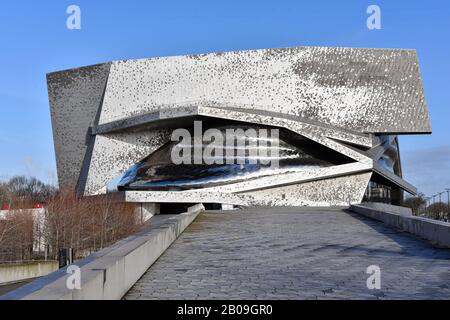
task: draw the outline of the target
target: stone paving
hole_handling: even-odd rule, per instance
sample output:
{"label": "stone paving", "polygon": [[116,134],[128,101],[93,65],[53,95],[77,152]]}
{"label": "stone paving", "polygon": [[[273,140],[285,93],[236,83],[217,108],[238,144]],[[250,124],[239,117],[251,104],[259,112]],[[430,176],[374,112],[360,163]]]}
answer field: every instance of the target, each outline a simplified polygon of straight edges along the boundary
{"label": "stone paving", "polygon": [[[450,299],[450,250],[433,248],[430,244],[411,235],[390,228],[378,222],[338,209],[297,208],[273,209],[252,209],[229,212],[208,212],[201,214],[179,238],[140,279],[124,298],[130,299]],[[367,279],[366,268],[371,265],[378,265],[381,269],[381,290],[368,290],[366,283]]]}

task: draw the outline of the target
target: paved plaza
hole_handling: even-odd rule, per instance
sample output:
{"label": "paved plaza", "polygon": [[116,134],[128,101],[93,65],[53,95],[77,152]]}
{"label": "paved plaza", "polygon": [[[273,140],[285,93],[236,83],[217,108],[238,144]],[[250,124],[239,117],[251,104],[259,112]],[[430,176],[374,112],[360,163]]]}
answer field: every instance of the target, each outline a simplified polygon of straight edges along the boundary
{"label": "paved plaza", "polygon": [[[450,299],[450,250],[433,248],[429,243],[409,234],[388,227],[381,223],[335,208],[291,208],[281,209],[272,208],[222,212],[206,212],[201,214],[128,292],[124,299],[367,299]],[[381,268],[381,290],[368,290],[366,283],[369,276],[365,270],[373,264]]]}

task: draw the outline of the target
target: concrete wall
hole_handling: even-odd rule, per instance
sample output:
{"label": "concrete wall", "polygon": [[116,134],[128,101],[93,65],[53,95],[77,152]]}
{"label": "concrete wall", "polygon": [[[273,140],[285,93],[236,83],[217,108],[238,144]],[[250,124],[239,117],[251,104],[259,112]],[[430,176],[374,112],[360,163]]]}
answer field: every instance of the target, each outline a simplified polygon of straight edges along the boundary
{"label": "concrete wall", "polygon": [[436,246],[441,247],[450,248],[450,223],[447,223],[435,220],[419,217],[406,215],[403,213],[387,212],[379,209],[368,207],[364,205],[354,205],[350,207],[350,210],[362,215],[385,223],[393,227],[413,234],[429,241]]}
{"label": "concrete wall", "polygon": [[138,218],[139,222],[140,223],[144,223],[154,216],[155,215],[160,214],[160,204],[158,203],[136,203],[135,212]]}
{"label": "concrete wall", "polygon": [[0,285],[3,285],[20,281],[39,277],[44,276],[54,271],[58,270],[58,261],[36,261],[32,262],[17,264],[10,264],[0,265]]}
{"label": "concrete wall", "polygon": [[382,211],[390,213],[399,214],[403,216],[412,216],[412,212],[411,208],[404,207],[400,206],[392,205],[384,203],[374,202],[365,202],[360,204],[362,205],[362,206],[374,209],[380,211]]}
{"label": "concrete wall", "polygon": [[[0,300],[14,300],[18,299],[29,300],[112,300],[121,299],[126,293],[147,270],[197,216],[204,209],[203,205],[197,205],[190,208],[188,213],[176,215],[158,215],[151,218],[146,229],[92,255],[70,266],[59,270],[22,287],[1,297]],[[68,268],[72,268],[75,264],[79,268],[81,289],[68,289],[67,282],[73,274],[67,273]]]}

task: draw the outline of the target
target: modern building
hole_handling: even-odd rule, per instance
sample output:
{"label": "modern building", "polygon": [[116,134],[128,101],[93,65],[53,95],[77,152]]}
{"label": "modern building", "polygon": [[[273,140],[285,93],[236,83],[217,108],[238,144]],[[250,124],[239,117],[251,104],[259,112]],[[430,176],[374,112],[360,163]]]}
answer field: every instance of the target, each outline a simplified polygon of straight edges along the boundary
{"label": "modern building", "polygon": [[[417,189],[402,178],[398,135],[432,133],[415,50],[306,47],[288,48],[244,51],[120,61],[111,62],[47,74],[59,183],[60,187],[75,187],[79,195],[87,196],[112,193],[124,201],[152,204],[154,209],[161,203],[196,203],[250,206],[303,206],[343,205],[373,200],[396,204],[401,201],[404,191],[415,195]],[[181,144],[173,139],[175,131],[193,134],[183,141],[183,148],[191,142],[190,152],[204,157],[198,161],[174,163],[173,158]],[[208,162],[204,154],[214,139],[215,147],[224,145],[223,152],[209,152],[208,157],[224,161]],[[221,135],[234,138],[234,143],[228,144],[217,137]],[[229,159],[239,159],[244,161],[232,163]],[[275,167],[266,160],[276,160]]]}

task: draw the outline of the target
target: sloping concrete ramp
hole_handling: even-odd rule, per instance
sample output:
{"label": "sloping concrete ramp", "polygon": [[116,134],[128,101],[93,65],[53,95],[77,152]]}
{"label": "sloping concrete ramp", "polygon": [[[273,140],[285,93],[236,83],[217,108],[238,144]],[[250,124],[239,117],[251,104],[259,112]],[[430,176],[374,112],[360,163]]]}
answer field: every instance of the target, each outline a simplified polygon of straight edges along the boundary
{"label": "sloping concrete ramp", "polygon": [[[342,208],[256,208],[233,211],[211,211],[200,213],[204,207],[198,204],[185,214],[155,216],[147,229],[114,245],[77,262],[81,275],[81,290],[70,290],[66,284],[71,274],[66,274],[67,268],[60,270],[7,294],[0,299],[216,299],[450,299],[450,249],[434,248],[430,242],[390,226],[390,221],[401,221],[389,215],[385,223],[373,219],[380,218],[379,213],[370,212],[369,218]],[[367,284],[371,275],[366,270],[380,269],[380,288],[370,288]]]}
{"label": "sloping concrete ramp", "polygon": [[[431,244],[412,235],[392,228],[385,224],[345,210],[336,208],[268,208],[264,209],[251,209],[232,212],[203,212],[131,289],[124,299],[368,299],[450,299],[450,250],[435,248]],[[370,275],[366,273],[368,266],[379,266],[381,273],[381,288],[372,290],[367,287],[367,281]]]}

